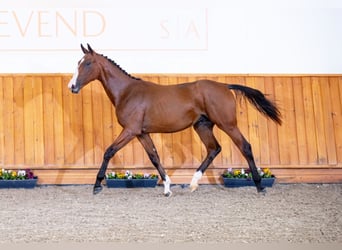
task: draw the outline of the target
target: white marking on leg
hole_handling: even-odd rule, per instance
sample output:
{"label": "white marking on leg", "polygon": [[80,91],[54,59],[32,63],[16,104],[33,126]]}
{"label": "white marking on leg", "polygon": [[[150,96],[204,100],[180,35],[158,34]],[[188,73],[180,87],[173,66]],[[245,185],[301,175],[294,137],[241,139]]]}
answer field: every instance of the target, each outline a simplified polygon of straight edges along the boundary
{"label": "white marking on leg", "polygon": [[190,184],[191,192],[195,191],[198,187],[198,182],[201,178],[203,174],[201,171],[196,171],[193,176],[192,180]]}
{"label": "white marking on leg", "polygon": [[171,196],[172,192],[171,193],[170,187],[171,181],[168,175],[166,175],[165,178],[167,180],[163,181],[164,185],[164,195],[169,196]]}
{"label": "white marking on leg", "polygon": [[77,85],[76,84],[76,82],[78,75],[78,68],[77,68],[73,76],[69,82],[68,84],[68,88],[71,90],[73,86]]}

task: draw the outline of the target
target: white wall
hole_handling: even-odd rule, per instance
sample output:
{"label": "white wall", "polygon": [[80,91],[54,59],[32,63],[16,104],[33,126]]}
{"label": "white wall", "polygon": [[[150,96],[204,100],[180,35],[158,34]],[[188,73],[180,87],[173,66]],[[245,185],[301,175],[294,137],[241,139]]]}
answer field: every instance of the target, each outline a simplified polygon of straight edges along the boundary
{"label": "white wall", "polygon": [[342,1],[326,0],[296,0],[264,1],[243,0],[237,1],[227,0],[217,1],[183,0],[163,1],[151,0],[145,1],[133,0],[59,1],[61,0],[39,1],[14,0],[0,2],[0,73],[72,73],[82,55],[79,47],[80,43],[90,43],[93,49],[113,59],[129,72],[136,73],[274,73],[322,74],[342,73]]}

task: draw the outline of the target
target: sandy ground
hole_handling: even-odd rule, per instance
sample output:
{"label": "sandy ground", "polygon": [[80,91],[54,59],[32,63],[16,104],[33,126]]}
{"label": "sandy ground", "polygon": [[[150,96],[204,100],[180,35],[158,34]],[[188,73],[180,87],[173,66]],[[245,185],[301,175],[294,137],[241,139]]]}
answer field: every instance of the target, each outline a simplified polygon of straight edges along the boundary
{"label": "sandy ground", "polygon": [[129,243],[133,242],[156,243],[184,243],[188,242],[205,243],[219,243],[223,242],[236,243],[291,243],[342,243],[342,184],[297,184],[285,185],[277,184],[269,189],[265,196],[257,193],[254,187],[236,188],[226,188],[220,185],[201,185],[196,192],[190,193],[189,189],[179,185],[172,187],[173,195],[169,199],[163,196],[163,187],[139,189],[113,189],[104,187],[103,193],[93,196],[91,185],[71,186],[39,186],[34,189],[0,189],[0,243],[43,243],[112,242]]}

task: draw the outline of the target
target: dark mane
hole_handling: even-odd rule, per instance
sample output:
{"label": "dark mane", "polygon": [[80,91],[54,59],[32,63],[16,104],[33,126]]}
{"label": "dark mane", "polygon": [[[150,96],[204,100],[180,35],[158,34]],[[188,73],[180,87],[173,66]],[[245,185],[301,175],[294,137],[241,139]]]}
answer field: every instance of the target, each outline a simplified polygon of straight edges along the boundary
{"label": "dark mane", "polygon": [[114,61],[106,56],[102,55],[100,56],[102,56],[115,66],[126,75],[131,78],[135,80],[140,80],[142,79],[133,76],[128,73],[123,69],[122,69],[120,65],[119,65]]}

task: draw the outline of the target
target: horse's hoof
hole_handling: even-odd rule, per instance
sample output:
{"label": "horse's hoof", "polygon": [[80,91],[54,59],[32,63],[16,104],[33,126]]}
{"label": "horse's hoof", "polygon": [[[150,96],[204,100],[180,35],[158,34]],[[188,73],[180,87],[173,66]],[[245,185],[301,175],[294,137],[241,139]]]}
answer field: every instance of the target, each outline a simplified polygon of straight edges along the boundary
{"label": "horse's hoof", "polygon": [[261,188],[257,190],[259,194],[261,194],[265,195],[266,193],[267,192],[265,187],[261,187]]}
{"label": "horse's hoof", "polygon": [[95,186],[93,190],[93,194],[95,195],[101,192],[103,188],[102,186]]}
{"label": "horse's hoof", "polygon": [[198,184],[194,184],[190,185],[190,191],[193,192],[196,190],[197,190],[198,186]]}
{"label": "horse's hoof", "polygon": [[172,196],[172,192],[170,191],[166,193],[164,193],[165,198],[166,197],[168,197]]}

